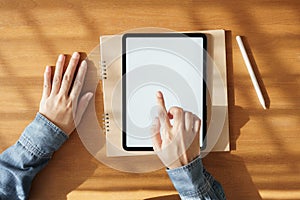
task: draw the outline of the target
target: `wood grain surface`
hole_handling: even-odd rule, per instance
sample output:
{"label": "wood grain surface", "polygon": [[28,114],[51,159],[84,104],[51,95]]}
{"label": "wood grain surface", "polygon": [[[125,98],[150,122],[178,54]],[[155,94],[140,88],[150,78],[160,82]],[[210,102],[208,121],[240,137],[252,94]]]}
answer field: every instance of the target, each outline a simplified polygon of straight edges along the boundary
{"label": "wood grain surface", "polygon": [[[42,88],[43,73],[45,65],[54,65],[59,53],[71,54],[74,50],[88,53],[98,44],[100,35],[115,34],[131,29],[143,27],[160,27],[180,31],[219,29],[227,29],[227,56],[231,153],[211,153],[204,160],[205,167],[223,184],[227,198],[231,200],[240,199],[300,199],[300,66],[300,1],[295,0],[275,1],[180,1],[170,0],[138,1],[134,0],[84,1],[73,0],[59,1],[34,0],[30,1],[0,0],[0,152],[16,142],[22,131],[33,119],[38,109]],[[150,173],[136,174],[120,172],[103,165],[91,156],[75,132],[62,148],[54,156],[47,167],[35,178],[29,198],[34,200],[45,199],[57,200],[70,199],[74,200],[85,199],[143,199],[160,200],[179,199],[164,169]],[[245,36],[246,46],[266,97],[269,101],[269,109],[264,111],[259,102],[235,40],[236,35]],[[102,93],[100,85],[97,90],[96,107],[103,108],[101,97]]]}

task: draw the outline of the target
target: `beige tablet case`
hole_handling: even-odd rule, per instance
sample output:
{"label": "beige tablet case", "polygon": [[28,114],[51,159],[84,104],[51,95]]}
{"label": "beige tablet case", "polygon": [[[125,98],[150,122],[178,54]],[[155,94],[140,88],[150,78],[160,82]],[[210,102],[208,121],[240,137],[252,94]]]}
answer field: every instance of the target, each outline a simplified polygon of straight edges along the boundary
{"label": "beige tablet case", "polygon": [[[121,71],[122,64],[121,60],[122,50],[122,35],[107,35],[105,36],[100,36],[100,63],[102,67],[101,73],[102,78],[104,105],[105,119],[103,127],[106,133],[106,152],[108,157],[119,156],[136,156],[153,154],[153,152],[131,151],[129,152],[122,149],[122,133],[121,129],[122,125],[121,110],[121,96],[120,81],[122,76]],[[215,136],[207,135],[207,145],[206,149],[212,149],[212,151],[230,151],[229,140],[228,107],[227,94],[226,56],[225,37],[225,30],[209,30],[207,31],[191,31],[194,32],[198,32],[205,33],[207,36],[208,52],[218,67],[223,82],[221,85],[219,80],[214,79],[214,73],[209,73],[208,80],[211,80],[212,93],[211,108],[211,113],[214,113],[212,120],[219,116],[225,116],[225,120],[220,135]],[[219,98],[219,95],[225,95],[225,97]],[[208,127],[213,131],[214,127]],[[224,113],[219,115],[218,113]]]}

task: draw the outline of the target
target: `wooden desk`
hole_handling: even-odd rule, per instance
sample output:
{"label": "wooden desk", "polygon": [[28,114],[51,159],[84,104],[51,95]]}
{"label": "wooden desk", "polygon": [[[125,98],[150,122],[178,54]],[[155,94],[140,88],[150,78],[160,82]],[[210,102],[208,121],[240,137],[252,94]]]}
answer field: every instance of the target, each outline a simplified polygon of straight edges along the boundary
{"label": "wooden desk", "polygon": [[[70,54],[74,51],[89,52],[98,44],[99,35],[114,34],[130,29],[141,27],[162,27],[180,31],[191,30],[220,29],[231,30],[227,35],[228,59],[230,135],[232,149],[231,153],[212,153],[204,159],[205,166],[223,185],[228,199],[300,199],[300,193],[300,115],[300,81],[300,34],[300,1],[209,1],[124,1],[120,0],[100,1],[16,1],[0,0],[0,7],[0,120],[0,151],[4,150],[15,142],[24,128],[34,117],[37,112],[42,89],[42,76],[44,68],[47,64],[54,64],[58,53],[66,53]],[[36,178],[33,184],[30,199],[126,199],[177,199],[176,194],[164,170],[143,174],[132,174],[115,171],[96,161],[84,148],[76,133],[69,140],[55,155],[52,161]],[[237,35],[245,35],[270,100],[270,110],[263,110],[257,98],[249,76],[234,38]]]}

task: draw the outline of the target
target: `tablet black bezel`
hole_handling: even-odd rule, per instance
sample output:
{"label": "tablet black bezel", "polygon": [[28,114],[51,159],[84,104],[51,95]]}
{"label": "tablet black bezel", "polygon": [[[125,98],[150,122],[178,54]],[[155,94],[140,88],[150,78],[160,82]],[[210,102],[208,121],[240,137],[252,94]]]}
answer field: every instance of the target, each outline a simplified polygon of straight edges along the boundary
{"label": "tablet black bezel", "polygon": [[[126,76],[124,76],[126,73],[126,42],[127,38],[154,37],[201,37],[203,40],[203,47],[207,52],[207,38],[205,34],[201,33],[127,33],[122,36],[122,145],[124,150],[129,151],[153,151],[153,147],[128,147],[126,141],[127,141],[126,126],[126,90]],[[205,149],[206,145],[207,119],[206,93],[206,75],[207,71],[206,58],[206,52],[204,52],[203,55],[203,77],[204,75],[203,84],[203,110],[202,117],[201,126],[203,126],[203,144],[201,148],[201,149]]]}

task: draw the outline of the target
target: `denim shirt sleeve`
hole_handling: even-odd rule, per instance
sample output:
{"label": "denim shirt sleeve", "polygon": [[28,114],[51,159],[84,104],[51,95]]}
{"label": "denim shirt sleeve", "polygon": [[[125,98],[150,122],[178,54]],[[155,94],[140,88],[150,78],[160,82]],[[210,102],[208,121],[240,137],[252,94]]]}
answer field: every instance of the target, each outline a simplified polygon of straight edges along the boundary
{"label": "denim shirt sleeve", "polygon": [[45,167],[54,152],[59,149],[62,144],[68,139],[68,136],[60,129],[38,112],[34,120],[34,121],[27,126],[17,142],[12,146],[5,150],[0,156],[0,199],[8,199],[12,200],[17,199],[27,199],[31,184],[34,177],[41,169]]}
{"label": "denim shirt sleeve", "polygon": [[179,193],[182,200],[221,200],[226,199],[222,186],[207,172],[202,164],[202,161],[200,157],[198,157],[187,165],[178,168],[167,170],[167,172],[174,186]]}

